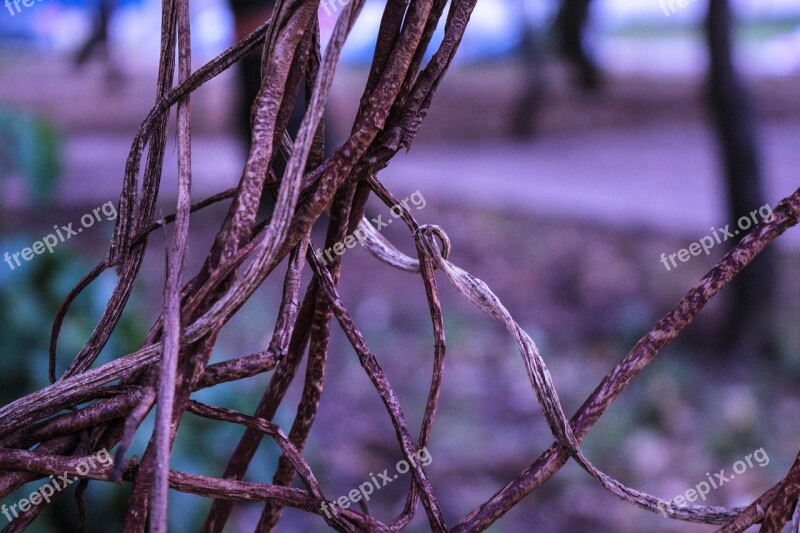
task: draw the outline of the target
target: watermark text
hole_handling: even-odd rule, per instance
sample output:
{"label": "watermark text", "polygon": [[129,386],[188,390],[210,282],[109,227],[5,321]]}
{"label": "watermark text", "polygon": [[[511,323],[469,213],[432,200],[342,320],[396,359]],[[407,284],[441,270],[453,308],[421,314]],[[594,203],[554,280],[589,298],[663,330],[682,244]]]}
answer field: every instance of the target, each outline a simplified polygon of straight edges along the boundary
{"label": "watermark text", "polygon": [[[19,512],[23,513],[34,507],[40,505],[43,501],[49,503],[54,496],[79,479],[78,477],[71,477],[67,472],[57,477],[53,475],[50,476],[51,481],[30,494],[27,498],[23,498],[13,505],[8,506],[4,504],[0,507],[0,511],[9,522],[19,517]],[[113,465],[113,458],[105,448],[95,454],[88,456],[75,467],[79,476],[85,476],[93,469],[107,468]]]}
{"label": "watermark text", "polygon": [[712,233],[689,245],[688,248],[682,249],[677,252],[668,255],[665,253],[661,253],[661,262],[665,267],[667,271],[678,266],[676,259],[683,263],[687,262],[691,257],[700,255],[702,253],[709,255],[711,250],[717,245],[734,238],[744,231],[748,230],[754,225],[758,225],[759,221],[756,215],[760,216],[763,222],[770,222],[775,219],[772,209],[768,203],[758,209],[754,210],[748,215],[740,217],[737,223],[739,229],[731,230],[729,224],[723,228],[717,229],[713,227],[710,229]]}
{"label": "watermark text", "polygon": [[[337,256],[343,255],[346,250],[355,247],[356,243],[363,246],[368,233],[358,227],[353,233],[348,235],[341,241],[324,250],[318,248],[316,255],[323,265],[327,266],[328,262],[333,260],[333,253]],[[377,231],[381,231],[385,227],[391,224],[393,220],[401,217],[404,211],[410,211],[410,205],[412,205],[418,210],[423,209],[427,204],[426,200],[419,190],[390,208],[390,213],[393,219],[383,220],[383,215],[379,215],[371,221]]]}
{"label": "watermark text", "polygon": [[31,260],[35,255],[39,255],[45,252],[51,253],[57,245],[66,241],[82,232],[84,228],[90,228],[97,222],[101,221],[101,213],[105,216],[105,220],[110,221],[117,219],[117,209],[113,202],[109,201],[89,213],[84,214],[80,220],[81,227],[73,228],[74,223],[70,223],[65,226],[54,225],[55,233],[48,234],[41,240],[34,242],[30,247],[26,247],[19,251],[11,253],[7,251],[4,254],[3,259],[12,271],[22,265],[20,259],[26,262]]}
{"label": "watermark text", "polygon": [[[340,497],[334,501],[330,502],[323,502],[321,509],[328,518],[338,514],[336,507],[337,505],[342,509],[347,509],[353,503],[357,503],[362,500],[366,502],[370,500],[370,495],[384,487],[395,480],[399,479],[400,474],[405,474],[409,472],[410,468],[409,462],[405,460],[401,460],[395,465],[396,474],[390,475],[388,469],[386,469],[376,475],[371,472],[369,474],[370,480],[359,485],[357,489],[353,489],[346,495]],[[408,457],[412,467],[418,463],[424,466],[428,466],[432,461],[432,457],[426,447],[419,449],[413,456]]]}
{"label": "watermark text", "polygon": [[699,497],[703,502],[710,492],[735,479],[736,475],[740,475],[746,472],[748,468],[754,468],[753,459],[758,466],[763,468],[769,464],[769,458],[763,447],[749,454],[742,460],[736,461],[733,465],[733,473],[726,475],[726,470],[722,469],[712,476],[710,472],[706,472],[707,481],[702,481],[689,489],[683,494],[676,496],[665,505],[661,503],[657,506],[660,512],[664,517],[668,517],[668,514],[674,514],[676,510],[686,506],[691,502],[695,502]]}

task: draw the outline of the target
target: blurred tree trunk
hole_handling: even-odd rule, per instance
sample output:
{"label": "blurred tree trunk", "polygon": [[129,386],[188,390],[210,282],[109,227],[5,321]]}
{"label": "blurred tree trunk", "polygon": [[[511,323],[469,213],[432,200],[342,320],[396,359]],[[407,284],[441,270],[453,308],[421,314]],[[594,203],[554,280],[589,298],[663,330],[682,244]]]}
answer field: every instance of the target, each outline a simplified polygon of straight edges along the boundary
{"label": "blurred tree trunk", "polygon": [[[263,51],[263,47],[259,47],[242,58],[237,69],[237,82],[240,93],[237,100],[237,131],[243,142],[249,142],[251,134],[251,126],[250,122],[251,108],[261,85],[261,63]],[[234,19],[235,37],[238,42],[252,32],[262,23],[270,18],[274,5],[274,0],[228,0]]]}
{"label": "blurred tree trunk", "polygon": [[556,28],[558,35],[559,53],[572,64],[576,71],[576,80],[579,86],[588,90],[596,89],[601,83],[599,71],[587,50],[585,42],[585,31],[592,0],[563,0],[560,9],[556,22]]}
{"label": "blurred tree trunk", "polygon": [[[733,227],[739,218],[766,204],[760,160],[760,152],[755,120],[748,94],[733,62],[732,35],[733,23],[728,0],[710,0],[706,26],[706,35],[710,56],[708,98],[726,179],[729,216]],[[742,354],[755,350],[769,349],[771,342],[769,313],[774,295],[775,259],[771,250],[767,250],[733,282],[733,302],[729,311],[729,319],[723,333],[729,348],[735,348],[737,353]]]}
{"label": "blurred tree trunk", "polygon": [[[524,5],[520,5],[520,11],[524,18],[523,37],[521,47],[521,57],[524,71],[523,76],[523,87],[517,102],[512,108],[512,114],[510,118],[510,134],[517,138],[529,138],[535,135],[540,115],[546,107],[545,102],[545,95],[547,84],[546,61],[548,32],[534,26],[526,15]],[[592,0],[563,0],[552,26],[558,52],[574,72],[574,80],[577,86],[589,92],[598,89],[601,83],[601,75],[586,47],[585,34]]]}
{"label": "blurred tree trunk", "polygon": [[520,11],[524,17],[523,36],[521,50],[523,73],[523,87],[516,104],[512,108],[512,113],[509,119],[511,136],[518,138],[528,138],[534,136],[541,112],[545,109],[544,101],[547,82],[546,63],[547,48],[542,29],[534,26],[524,12],[524,6],[520,6]]}

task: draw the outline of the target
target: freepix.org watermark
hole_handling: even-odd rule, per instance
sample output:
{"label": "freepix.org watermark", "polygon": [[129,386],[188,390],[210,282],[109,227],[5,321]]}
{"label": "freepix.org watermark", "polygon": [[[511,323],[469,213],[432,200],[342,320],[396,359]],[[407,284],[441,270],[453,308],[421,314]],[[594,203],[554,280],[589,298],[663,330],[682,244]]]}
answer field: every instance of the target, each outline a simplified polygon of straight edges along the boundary
{"label": "freepix.org watermark", "polygon": [[660,0],[660,6],[666,16],[669,17],[671,13],[673,14],[677,12],[677,8],[683,8],[687,7],[691,3],[698,1],[696,0]]}
{"label": "freepix.org watermark", "polygon": [[754,468],[753,459],[761,469],[768,465],[770,460],[763,447],[749,454],[742,460],[736,461],[733,465],[733,473],[727,476],[724,468],[712,476],[710,472],[706,472],[707,481],[703,481],[697,484],[683,494],[676,496],[665,505],[659,503],[658,508],[660,512],[664,517],[668,517],[668,513],[672,514],[676,510],[686,506],[691,502],[695,502],[699,497],[703,502],[710,492],[735,479],[736,475],[740,475],[746,472],[750,468]]}
{"label": "freepix.org watermark", "polygon": [[[70,477],[67,472],[57,477],[53,475],[50,476],[51,481],[30,494],[27,498],[23,498],[13,505],[8,506],[4,504],[0,507],[0,511],[9,522],[18,517],[20,512],[26,512],[33,507],[37,506],[44,502],[50,503],[52,497],[80,478]],[[105,448],[95,454],[86,457],[75,468],[79,476],[84,476],[94,469],[108,468],[113,465],[113,458]]]}
{"label": "freepix.org watermark", "polygon": [[350,0],[321,0],[321,7],[325,10],[327,15],[332,15],[338,13],[342,8],[348,4]]}
{"label": "freepix.org watermark", "polygon": [[36,1],[40,2],[43,0],[5,0],[4,6],[8,9],[9,13],[13,16],[17,13],[21,13],[20,3],[27,8],[32,7]]}
{"label": "freepix.org watermark", "polygon": [[730,231],[730,223],[723,228],[717,229],[713,227],[711,229],[712,234],[704,237],[697,242],[692,243],[689,247],[668,255],[665,253],[661,253],[661,262],[665,267],[667,271],[678,266],[676,260],[676,256],[679,261],[684,263],[688,261],[691,257],[699,255],[704,252],[707,256],[715,246],[735,237],[754,226],[760,224],[756,215],[760,216],[763,222],[770,222],[775,219],[772,209],[769,204],[765,204],[748,215],[742,216],[737,222],[739,229]]}
{"label": "freepix.org watermark", "polygon": [[[324,250],[318,249],[316,254],[323,265],[327,266],[328,261],[334,260],[332,254],[339,256],[343,255],[346,250],[353,248],[357,244],[364,246],[364,240],[367,236],[365,231],[358,227],[353,233],[346,236],[343,240]],[[390,214],[395,219],[402,217],[403,209],[410,211],[410,204],[414,206],[418,211],[422,209],[428,204],[421,192],[418,190],[411,195],[405,198],[390,208]],[[371,220],[371,221],[377,231],[381,231],[385,227],[392,223],[394,219],[383,220],[383,216],[381,215]]]}
{"label": "freepix.org watermark", "polygon": [[109,201],[101,206],[94,209],[91,213],[87,213],[82,216],[80,220],[81,227],[73,228],[73,222],[61,227],[57,225],[53,226],[56,232],[47,235],[41,240],[35,242],[30,246],[13,253],[6,251],[4,254],[3,259],[8,265],[11,270],[21,266],[20,258],[26,262],[31,260],[35,255],[39,255],[45,252],[52,253],[54,248],[59,244],[82,232],[84,228],[90,228],[97,222],[101,221],[101,213],[106,216],[105,221],[111,221],[117,219],[117,209],[113,202]]}
{"label": "freepix.org watermark", "polygon": [[[370,480],[359,485],[357,489],[351,490],[347,495],[339,497],[337,500],[330,502],[323,502],[321,509],[329,519],[333,516],[330,514],[337,515],[336,504],[342,509],[347,509],[353,503],[357,503],[362,500],[366,502],[370,500],[370,495],[384,487],[395,480],[399,479],[400,474],[405,474],[409,472],[410,468],[409,462],[405,460],[400,460],[395,467],[396,473],[390,476],[388,468],[375,476],[371,471],[369,474]],[[425,467],[432,463],[432,457],[425,446],[416,452],[413,456],[409,457],[412,466],[418,463]]]}

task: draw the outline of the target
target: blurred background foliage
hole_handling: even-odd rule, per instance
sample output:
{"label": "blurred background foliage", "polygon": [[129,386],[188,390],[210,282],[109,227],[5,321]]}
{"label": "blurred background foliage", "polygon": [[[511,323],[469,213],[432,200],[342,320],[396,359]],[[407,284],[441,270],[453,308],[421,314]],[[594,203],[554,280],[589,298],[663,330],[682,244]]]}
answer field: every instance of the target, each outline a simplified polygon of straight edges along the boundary
{"label": "blurred background foliage", "polygon": [[33,204],[39,206],[52,202],[62,164],[61,139],[56,126],[46,119],[30,113],[17,112],[0,106],[0,179],[20,178],[27,185],[26,190]]}

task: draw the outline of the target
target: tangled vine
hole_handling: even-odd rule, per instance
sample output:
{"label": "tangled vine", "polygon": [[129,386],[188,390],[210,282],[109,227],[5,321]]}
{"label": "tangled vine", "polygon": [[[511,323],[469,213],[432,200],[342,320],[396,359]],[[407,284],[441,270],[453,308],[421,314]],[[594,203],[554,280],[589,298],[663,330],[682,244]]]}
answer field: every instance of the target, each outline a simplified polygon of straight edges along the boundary
{"label": "tangled vine", "polygon": [[[486,529],[572,459],[615,496],[654,513],[666,501],[628,487],[594,466],[579,446],[593,425],[630,383],[756,255],[800,219],[800,189],[776,205],[773,218],[750,233],[678,302],[613,368],[570,420],[565,414],[544,360],[535,344],[485,283],[448,261],[451,244],[444,228],[419,224],[406,208],[401,215],[417,250],[416,259],[402,254],[363,217],[367,200],[373,194],[390,207],[402,205],[377,177],[396,153],[411,144],[461,40],[476,0],[452,0],[447,11],[444,37],[429,61],[424,61],[435,30],[449,3],[444,0],[387,0],[370,71],[349,138],[328,157],[324,156],[323,113],[342,48],[364,2],[352,0],[340,12],[330,43],[321,52],[317,0],[280,0],[268,22],[212,61],[192,73],[188,0],[163,0],[157,102],[136,132],[125,170],[117,223],[107,256],[70,293],[56,315],[50,345],[50,385],[0,408],[0,495],[6,496],[26,482],[65,472],[81,478],[78,497],[89,481],[133,484],[124,527],[125,532],[167,531],[168,491],[182,491],[214,500],[202,531],[221,532],[237,500],[263,502],[258,531],[274,530],[287,506],[314,513],[337,531],[398,531],[410,523],[421,503],[432,531],[472,532]],[[515,478],[454,525],[445,523],[434,481],[413,458],[429,442],[444,377],[446,345],[436,270],[466,299],[503,325],[515,339],[532,388],[554,438],[554,443]],[[321,403],[333,318],[342,329],[384,405],[413,476],[402,511],[391,523],[383,523],[365,512],[347,508],[333,515],[321,511],[328,498],[302,453]],[[431,382],[420,429],[414,433],[376,354],[370,348],[337,291],[341,270],[339,256],[324,265],[309,247],[311,231],[329,211],[325,248],[334,245],[359,228],[371,253],[383,263],[420,277],[426,293],[434,339]],[[190,94],[255,50],[262,50],[262,85],[252,108],[250,149],[238,186],[192,205]],[[168,224],[175,224],[168,256],[162,312],[139,350],[94,368],[94,364],[119,321],[141,268],[150,233]],[[220,331],[287,257],[278,317],[268,348],[251,355],[209,365],[209,359]],[[187,413],[246,428],[220,479],[170,470],[170,454],[179,425]],[[800,489],[800,455],[784,478],[745,509],[687,505],[675,511],[670,518],[722,526],[720,531],[734,532],[761,522],[763,531],[780,531],[794,511]],[[115,269],[119,279],[104,312],[86,344],[57,378],[57,339],[70,305],[82,291],[107,269]],[[245,379],[267,372],[274,373],[253,415],[200,403],[191,398],[193,392]],[[230,206],[201,269],[190,279],[184,278],[191,213],[225,200]],[[175,215],[154,219],[164,161],[168,117],[173,106],[177,112],[178,194]],[[248,466],[265,435],[274,440],[283,452],[271,483],[242,481]],[[289,433],[272,421],[305,356],[307,363],[301,401]],[[155,408],[157,421],[145,453],[139,460],[127,457],[132,438],[147,414]],[[86,473],[81,461],[98,451],[116,447],[114,464]],[[290,115],[300,90],[306,95],[304,119],[294,139],[286,133]],[[50,505],[49,501],[20,512],[6,530],[24,530]],[[258,221],[259,206],[266,193],[275,200],[270,217]],[[288,163],[278,176],[272,163],[280,153]],[[302,274],[308,268],[314,275],[301,296]],[[297,475],[305,488],[291,487]]]}

